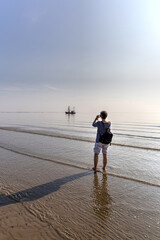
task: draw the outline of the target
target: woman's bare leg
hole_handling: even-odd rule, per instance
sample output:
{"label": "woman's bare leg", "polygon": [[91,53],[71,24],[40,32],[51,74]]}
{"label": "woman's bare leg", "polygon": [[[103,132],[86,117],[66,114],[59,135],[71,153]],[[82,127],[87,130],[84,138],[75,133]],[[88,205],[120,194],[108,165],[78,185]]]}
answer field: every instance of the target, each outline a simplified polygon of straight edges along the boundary
{"label": "woman's bare leg", "polygon": [[93,170],[97,171],[95,170],[97,170],[98,160],[98,154],[96,152],[94,155],[94,166]]}
{"label": "woman's bare leg", "polygon": [[108,157],[107,159],[107,154],[103,154],[103,170],[107,169],[106,168]]}

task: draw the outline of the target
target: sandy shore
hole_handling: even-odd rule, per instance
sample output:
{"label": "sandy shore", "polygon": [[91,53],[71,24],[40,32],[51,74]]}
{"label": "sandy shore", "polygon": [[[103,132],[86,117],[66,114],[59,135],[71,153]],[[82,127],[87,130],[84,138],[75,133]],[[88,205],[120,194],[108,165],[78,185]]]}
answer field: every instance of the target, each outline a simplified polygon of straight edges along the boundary
{"label": "sandy shore", "polygon": [[0,240],[9,240],[14,239],[19,240],[64,239],[130,239],[145,239],[160,240],[160,188],[154,187],[99,173],[95,174],[91,171],[87,171],[79,169],[20,155],[1,149],[0,150],[0,208],[1,212],[0,221]]}

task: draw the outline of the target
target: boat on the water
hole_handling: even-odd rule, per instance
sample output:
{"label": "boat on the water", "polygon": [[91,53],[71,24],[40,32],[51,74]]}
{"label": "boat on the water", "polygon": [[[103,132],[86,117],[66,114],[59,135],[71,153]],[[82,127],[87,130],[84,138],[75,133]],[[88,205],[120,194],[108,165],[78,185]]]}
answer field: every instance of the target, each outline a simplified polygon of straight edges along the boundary
{"label": "boat on the water", "polygon": [[76,114],[75,109],[75,107],[73,107],[73,110],[70,110],[70,106],[68,106],[68,111],[64,112],[67,114]]}

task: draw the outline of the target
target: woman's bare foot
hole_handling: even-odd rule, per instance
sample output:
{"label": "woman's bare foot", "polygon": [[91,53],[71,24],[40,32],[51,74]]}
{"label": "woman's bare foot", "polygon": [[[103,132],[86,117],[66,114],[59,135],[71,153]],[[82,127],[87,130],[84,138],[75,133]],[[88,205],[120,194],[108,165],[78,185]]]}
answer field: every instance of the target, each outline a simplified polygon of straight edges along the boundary
{"label": "woman's bare foot", "polygon": [[95,174],[97,171],[97,170],[94,166],[92,169],[94,172]]}

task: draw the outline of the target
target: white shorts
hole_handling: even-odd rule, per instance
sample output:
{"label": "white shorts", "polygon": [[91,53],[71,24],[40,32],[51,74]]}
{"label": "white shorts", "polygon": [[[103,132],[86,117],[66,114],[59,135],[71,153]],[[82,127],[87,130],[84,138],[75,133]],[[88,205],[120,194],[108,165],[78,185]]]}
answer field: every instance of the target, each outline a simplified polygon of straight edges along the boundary
{"label": "white shorts", "polygon": [[94,153],[99,154],[102,148],[102,153],[105,154],[107,154],[107,150],[109,146],[109,144],[103,144],[100,142],[97,143],[96,141],[94,148]]}

